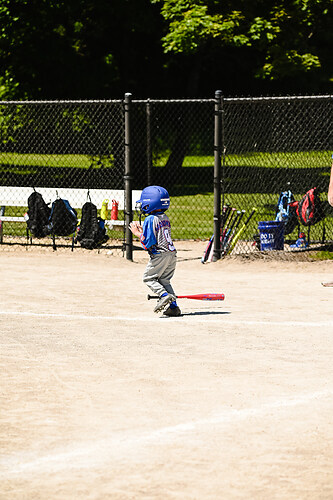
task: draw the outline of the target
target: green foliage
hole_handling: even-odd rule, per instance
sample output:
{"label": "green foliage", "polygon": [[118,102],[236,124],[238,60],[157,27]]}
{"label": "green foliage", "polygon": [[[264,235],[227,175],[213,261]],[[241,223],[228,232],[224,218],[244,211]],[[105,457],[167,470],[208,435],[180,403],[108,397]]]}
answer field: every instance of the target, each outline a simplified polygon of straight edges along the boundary
{"label": "green foliage", "polygon": [[232,11],[225,17],[221,14],[208,14],[208,6],[198,2],[183,2],[175,0],[166,0],[163,4],[161,11],[162,16],[169,22],[169,31],[166,36],[162,38],[163,45],[165,52],[184,53],[190,54],[198,50],[202,44],[211,39],[219,39],[228,44],[239,45],[247,43],[248,39],[245,35],[237,33],[237,29],[243,19],[243,15],[237,11]]}
{"label": "green foliage", "polygon": [[272,48],[267,56],[266,62],[262,68],[256,73],[258,77],[268,78],[272,80],[276,79],[280,77],[296,75],[300,72],[308,72],[321,67],[320,61],[318,57],[312,54],[300,54],[293,50],[282,52],[280,46],[272,47]]}
{"label": "green foliage", "polygon": [[314,253],[311,257],[313,260],[321,260],[319,261],[328,260],[333,260],[333,253],[332,251],[328,251],[325,250]]}
{"label": "green foliage", "polygon": [[[159,38],[159,23],[154,9],[148,0],[112,0],[100,0],[96,2],[92,0],[32,0],[2,0],[0,7],[0,77],[4,78],[6,70],[12,79],[20,84],[14,96],[10,86],[10,80],[0,81],[2,96],[22,98],[52,98],[56,99],[93,98],[113,98],[124,94],[123,84],[128,89],[135,77],[139,82],[142,74],[146,74],[148,81],[149,58],[143,61],[142,54],[153,54]],[[122,66],[126,60],[126,70]]]}
{"label": "green foliage", "polygon": [[316,92],[320,84],[330,91],[333,72],[332,48],[333,40],[333,15],[332,0],[238,0],[111,0],[49,0],[1,0],[0,5],[0,99],[99,99],[122,98],[125,91],[131,91],[135,97],[206,97],[223,83],[223,90],[234,95],[238,92],[259,94],[261,89],[281,89],[284,81],[289,94],[293,92],[290,86],[299,84]]}
{"label": "green foliage", "polygon": [[[239,10],[234,10],[234,2],[228,2],[219,3],[209,0],[164,0],[162,2],[161,13],[168,25],[168,32],[162,39],[165,52],[181,53],[188,54],[203,51],[208,42],[227,47],[249,47],[257,52],[263,62],[255,71],[255,75],[260,78],[277,79],[297,74],[315,71],[321,67],[321,63],[314,35],[321,27],[330,29],[329,39],[332,47],[333,36],[330,22],[332,18],[332,0],[296,0],[292,3],[281,0],[278,4],[272,0],[266,0],[265,5],[259,0],[251,0],[236,4]],[[162,0],[150,0],[154,3]]]}
{"label": "green foliage", "polygon": [[15,81],[15,80],[10,74],[8,70],[5,70],[4,74],[0,76],[0,100],[14,100],[19,93],[19,83]]}

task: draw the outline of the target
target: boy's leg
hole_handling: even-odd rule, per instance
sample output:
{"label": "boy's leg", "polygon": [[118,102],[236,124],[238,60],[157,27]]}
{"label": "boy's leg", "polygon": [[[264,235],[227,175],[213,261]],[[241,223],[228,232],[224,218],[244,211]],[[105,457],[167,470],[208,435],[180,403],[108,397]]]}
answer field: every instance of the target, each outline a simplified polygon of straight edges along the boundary
{"label": "boy's leg", "polygon": [[168,253],[154,256],[151,258],[146,267],[143,277],[143,281],[154,293],[158,294],[160,298],[153,312],[159,312],[161,311],[175,300],[174,292],[170,282],[175,270],[176,259],[174,255]]}
{"label": "boy's leg", "polygon": [[167,292],[168,293],[174,296],[175,296],[175,293],[173,288],[171,284],[171,280],[174,275],[176,267],[177,258],[176,256],[176,252],[172,252],[167,254],[164,270],[162,274],[160,276],[159,281],[163,286]]}
{"label": "boy's leg", "polygon": [[148,262],[145,270],[143,276],[143,281],[150,289],[154,294],[161,296],[166,290],[163,285],[159,281],[159,274],[161,270],[161,264],[159,256],[153,256]]}
{"label": "boy's leg", "polygon": [[161,254],[151,257],[146,267],[143,277],[143,282],[156,294],[160,296],[165,293],[169,294],[174,295],[174,291],[171,285],[170,281],[174,273],[176,265],[176,256],[171,253],[164,253],[166,254]]}
{"label": "boy's leg", "polygon": [[164,272],[163,277],[160,278],[160,282],[164,285],[169,294],[173,295],[175,298],[172,302],[170,302],[169,306],[166,310],[162,313],[167,316],[181,316],[181,311],[176,302],[176,296],[174,292],[173,288],[171,284],[171,279],[174,274],[176,266],[177,258],[175,252],[170,255],[169,263]]}

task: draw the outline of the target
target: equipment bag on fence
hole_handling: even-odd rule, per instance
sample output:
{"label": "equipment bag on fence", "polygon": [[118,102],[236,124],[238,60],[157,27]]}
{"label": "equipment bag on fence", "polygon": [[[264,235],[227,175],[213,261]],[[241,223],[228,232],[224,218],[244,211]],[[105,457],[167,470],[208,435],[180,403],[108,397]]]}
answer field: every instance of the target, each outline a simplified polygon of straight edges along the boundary
{"label": "equipment bag on fence", "polygon": [[290,190],[281,193],[278,202],[276,209],[276,216],[275,221],[284,221],[285,225],[284,235],[290,234],[294,230],[298,223],[296,209],[292,204],[295,200],[294,196]]}
{"label": "equipment bag on fence", "polygon": [[46,204],[42,196],[39,192],[33,191],[33,193],[29,196],[28,201],[27,222],[27,226],[29,230],[35,237],[40,238],[45,237],[48,233],[46,227],[48,223],[51,211],[50,207]]}
{"label": "equipment bag on fence", "polygon": [[324,216],[323,204],[320,198],[320,195],[316,187],[309,190],[298,203],[296,202],[292,204],[296,206],[296,210],[300,223],[306,226],[310,226],[315,224],[322,220]]}
{"label": "equipment bag on fence", "polygon": [[76,210],[72,208],[68,201],[60,198],[57,198],[52,204],[48,227],[49,231],[53,234],[59,236],[68,236],[74,233],[76,229],[77,223],[77,214]]}
{"label": "equipment bag on fence", "polygon": [[83,248],[89,249],[93,249],[98,247],[105,243],[109,238],[106,233],[106,230],[104,226],[104,220],[97,216],[97,207],[91,202],[87,201],[82,207],[82,213],[81,220],[76,239],[76,241],[80,243]]}

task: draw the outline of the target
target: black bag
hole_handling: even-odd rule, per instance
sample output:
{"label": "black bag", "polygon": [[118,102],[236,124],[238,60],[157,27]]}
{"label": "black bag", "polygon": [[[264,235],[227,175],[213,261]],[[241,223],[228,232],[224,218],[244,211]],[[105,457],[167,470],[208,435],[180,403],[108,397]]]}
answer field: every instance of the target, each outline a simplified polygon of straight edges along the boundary
{"label": "black bag", "polygon": [[104,225],[104,220],[97,216],[97,207],[92,202],[88,201],[82,206],[82,215],[79,229],[78,230],[76,241],[80,243],[83,248],[89,249],[93,249],[98,247],[105,243],[109,238],[106,233]]}
{"label": "black bag", "polygon": [[28,209],[27,213],[28,215],[27,226],[29,230],[35,237],[40,238],[45,237],[48,233],[45,227],[47,226],[51,210],[49,206],[45,202],[42,196],[39,192],[34,191],[28,198]]}
{"label": "black bag", "polygon": [[57,198],[52,204],[51,213],[49,218],[49,222],[47,227],[49,232],[54,235],[61,236],[68,236],[72,234],[76,231],[77,223],[77,214],[76,210],[71,207],[68,201],[60,198]]}

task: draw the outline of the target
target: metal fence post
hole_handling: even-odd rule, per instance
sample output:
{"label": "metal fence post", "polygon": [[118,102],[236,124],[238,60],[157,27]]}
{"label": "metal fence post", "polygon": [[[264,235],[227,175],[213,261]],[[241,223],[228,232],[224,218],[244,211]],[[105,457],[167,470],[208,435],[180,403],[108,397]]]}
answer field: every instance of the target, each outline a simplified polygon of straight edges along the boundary
{"label": "metal fence post", "polygon": [[220,239],[221,223],[221,165],[222,143],[222,91],[218,89],[215,93],[214,120],[214,233],[213,256],[213,260],[215,261],[221,258],[221,243]]}
{"label": "metal fence post", "polygon": [[148,99],[146,105],[146,113],[147,135],[147,185],[151,185],[152,183],[152,153],[151,132],[151,106],[150,99]]}
{"label": "metal fence post", "polygon": [[129,225],[132,220],[132,186],[131,163],[131,143],[130,126],[132,93],[126,93],[125,96],[124,106],[125,136],[125,168],[124,179],[125,201],[125,205],[124,209],[125,213],[125,252],[127,260],[133,260],[133,238],[132,233],[129,228]]}

